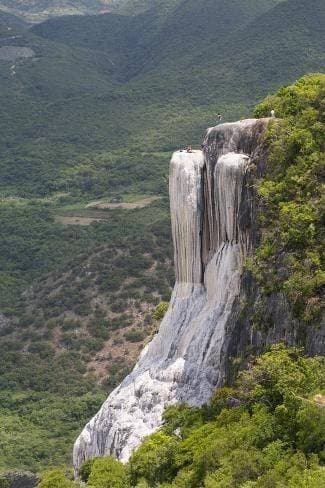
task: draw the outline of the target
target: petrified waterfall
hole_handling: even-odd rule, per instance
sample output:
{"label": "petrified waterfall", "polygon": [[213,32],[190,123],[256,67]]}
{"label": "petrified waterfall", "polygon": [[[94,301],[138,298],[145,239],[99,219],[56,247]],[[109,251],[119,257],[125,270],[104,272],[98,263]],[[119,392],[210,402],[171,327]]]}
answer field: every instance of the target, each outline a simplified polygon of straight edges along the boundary
{"label": "petrified waterfall", "polygon": [[159,332],[143,351],[132,373],[112,392],[95,417],[88,423],[75,443],[74,452],[74,462],[76,470],[85,459],[107,454],[111,454],[124,461],[128,459],[133,449],[139,445],[142,439],[160,426],[165,406],[180,402],[186,402],[192,405],[201,405],[209,400],[214,389],[224,382],[225,374],[224,360],[236,317],[234,313],[234,304],[239,295],[244,260],[254,244],[254,193],[252,187],[252,175],[262,170],[264,153],[263,136],[268,119],[251,119],[234,123],[224,124],[208,129],[202,151],[174,153],[170,166],[170,197],[172,230],[174,246],[176,281],[169,308],[162,322]]}

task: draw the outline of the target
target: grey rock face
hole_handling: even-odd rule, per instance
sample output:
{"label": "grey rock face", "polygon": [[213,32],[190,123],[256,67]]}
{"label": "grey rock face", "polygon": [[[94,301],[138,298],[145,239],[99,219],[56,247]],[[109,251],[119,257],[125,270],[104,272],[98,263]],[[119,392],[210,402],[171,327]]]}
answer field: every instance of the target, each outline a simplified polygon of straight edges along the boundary
{"label": "grey rock face", "polygon": [[263,295],[252,275],[246,271],[242,275],[239,295],[235,301],[232,313],[232,318],[228,321],[222,356],[223,363],[222,367],[225,372],[227,381],[232,381],[234,372],[232,360],[236,358],[243,366],[247,361],[247,357],[251,354],[258,354],[264,351],[267,346],[276,343],[283,342],[288,346],[294,346],[303,347],[306,353],[311,356],[325,354],[325,324],[307,325],[299,322],[292,314],[290,307],[283,294],[279,293],[273,293],[269,295]]}
{"label": "grey rock face", "polygon": [[255,228],[253,193],[250,183],[252,173],[262,171],[265,155],[263,136],[268,119],[252,119],[208,129],[203,151],[173,153],[170,168],[170,196],[172,228],[175,256],[176,283],[172,296],[169,309],[161,325],[159,332],[142,353],[132,373],[112,392],[95,417],[88,423],[75,443],[74,452],[74,463],[76,471],[85,459],[110,453],[124,462],[145,436],[151,433],[161,425],[164,408],[168,405],[180,402],[186,402],[192,405],[201,405],[208,401],[214,389],[224,382],[227,372],[227,363],[225,356],[228,348],[236,348],[231,341],[236,325],[244,260],[254,244]]}
{"label": "grey rock face", "polygon": [[40,480],[38,476],[32,473],[26,472],[8,472],[3,475],[5,479],[9,482],[9,488],[36,488],[37,485]]}

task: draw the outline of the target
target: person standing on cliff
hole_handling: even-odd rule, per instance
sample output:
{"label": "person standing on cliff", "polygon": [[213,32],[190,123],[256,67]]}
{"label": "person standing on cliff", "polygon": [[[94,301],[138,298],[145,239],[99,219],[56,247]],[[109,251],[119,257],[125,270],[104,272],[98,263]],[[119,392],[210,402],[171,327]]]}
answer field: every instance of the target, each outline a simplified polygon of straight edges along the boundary
{"label": "person standing on cliff", "polygon": [[222,116],[219,112],[217,115],[218,122],[220,123],[221,122],[223,117]]}
{"label": "person standing on cliff", "polygon": [[202,151],[205,151],[203,150],[207,149],[208,145],[207,143],[202,143],[201,146]]}
{"label": "person standing on cliff", "polygon": [[275,118],[275,111],[273,108],[271,111],[271,117],[274,118]]}

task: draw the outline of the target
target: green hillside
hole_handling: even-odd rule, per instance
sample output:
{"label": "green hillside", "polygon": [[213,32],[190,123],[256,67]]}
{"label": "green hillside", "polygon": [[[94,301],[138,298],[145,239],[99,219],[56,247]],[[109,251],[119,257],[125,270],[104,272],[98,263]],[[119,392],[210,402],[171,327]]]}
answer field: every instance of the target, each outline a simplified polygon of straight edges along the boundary
{"label": "green hillside", "polygon": [[162,62],[172,63],[177,72],[188,64],[189,58],[194,52],[203,55],[205,49],[210,44],[223,48],[223,42],[232,38],[237,31],[243,29],[261,14],[270,10],[277,2],[273,0],[264,0],[257,3],[250,0],[225,2],[224,0],[203,0],[199,3],[191,0],[177,2],[177,5],[162,18],[160,9],[151,9],[142,14],[133,17],[108,14],[91,18],[76,18],[54,19],[34,27],[34,32],[47,38],[77,46],[88,47],[110,53],[116,65],[116,74],[122,82],[129,80],[134,76],[145,71],[151,70]]}
{"label": "green hillside", "polygon": [[[325,424],[322,410],[324,398],[321,393],[323,386],[324,363],[321,358],[301,358],[297,350],[286,350],[281,346],[274,346],[271,351],[264,354],[239,375],[235,387],[218,389],[210,403],[201,409],[191,409],[185,406],[172,407],[165,412],[165,423],[162,429],[145,440],[141,447],[133,454],[127,467],[131,486],[154,486],[194,488],[203,486],[207,488],[251,488],[280,487],[296,488],[300,487],[317,488],[325,479],[323,463],[322,441],[325,431]],[[110,458],[104,458],[94,462],[89,479],[89,487],[99,487],[105,477],[103,468]],[[109,470],[105,474],[109,480]]]}
{"label": "green hillside", "polygon": [[[215,11],[215,2],[206,2],[206,15],[199,15],[195,9],[186,17],[179,6],[178,15],[158,33],[157,38],[152,43],[155,47],[156,51],[152,57],[154,61],[152,68],[140,81],[155,85],[159,83],[160,74],[163,70],[165,79],[164,95],[175,92],[180,96],[179,87],[183,87],[182,97],[186,97],[193,104],[226,104],[228,111],[230,106],[245,100],[247,105],[285,81],[279,81],[285,72],[289,82],[300,76],[307,71],[316,71],[324,66],[325,60],[323,52],[325,11],[323,1],[317,0],[311,2],[290,0],[270,8],[270,2],[258,3],[260,9],[249,10],[248,4],[244,14],[241,10],[244,2],[219,2],[224,9],[224,17],[219,17],[219,10]],[[231,22],[228,20],[232,13],[231,5],[240,15],[231,17]],[[194,18],[200,20],[192,24]],[[191,40],[183,43],[183,38]],[[159,52],[163,53],[160,60]],[[166,51],[171,56],[165,56]]]}
{"label": "green hillside", "polygon": [[[78,430],[97,409],[107,391],[114,387],[132,365],[144,343],[155,331],[158,324],[151,318],[158,301],[168,301],[173,279],[167,194],[168,164],[172,150],[189,143],[200,144],[205,128],[212,125],[219,110],[227,121],[251,114],[252,107],[273,89],[288,83],[308,71],[321,71],[324,65],[323,1],[289,1],[189,0],[185,2],[154,3],[152,10],[139,1],[140,15],[107,14],[91,17],[75,16],[50,20],[27,31],[25,24],[6,14],[0,14],[0,202],[1,220],[0,253],[0,323],[1,423],[7,433],[3,438],[4,454],[0,456],[0,467],[37,469],[70,461],[71,443]],[[120,200],[126,208],[106,207]],[[133,13],[128,2],[120,13]],[[128,205],[135,202],[140,205],[130,211]],[[51,417],[51,432],[45,428]],[[150,205],[140,207],[144,198]]]}
{"label": "green hillside", "polygon": [[[34,29],[35,34],[49,35],[51,42],[35,36],[25,42],[35,50],[38,61],[21,63],[13,81],[7,65],[2,65],[2,123],[4,156],[1,163],[3,168],[2,191],[12,193],[11,181],[21,181],[21,191],[34,194],[47,193],[53,189],[65,192],[68,168],[73,166],[74,182],[81,179],[85,160],[92,159],[92,180],[99,194],[104,191],[105,174],[97,161],[101,153],[115,162],[121,157],[127,162],[129,152],[138,148],[147,152],[163,153],[190,140],[199,143],[204,128],[214,123],[215,113],[221,110],[228,119],[247,114],[256,101],[280,84],[289,82],[307,71],[319,71],[324,64],[323,37],[320,28],[323,12],[322,1],[309,2],[284,2],[257,18],[256,3],[251,11],[247,0],[247,15],[233,16],[232,25],[228,21],[233,9],[238,10],[238,2],[219,2],[224,8],[224,17],[220,17],[210,2],[205,2],[203,11],[203,24],[193,28],[191,19],[198,17],[196,3],[187,5],[185,16],[178,10],[161,25],[153,13],[131,19],[112,16],[77,18],[68,19],[52,21]],[[17,175],[17,160],[27,165],[26,157],[34,160],[26,181],[24,168]],[[144,191],[157,191],[153,178],[144,185]],[[8,110],[8,104],[18,93],[19,99],[14,109]],[[265,11],[273,2],[263,2],[258,9],[258,14]],[[219,45],[218,31],[225,32]],[[134,164],[129,164],[127,171],[132,174]],[[14,151],[5,149],[11,146],[14,138]],[[46,152],[46,171],[42,166]],[[179,28],[185,20],[187,28]],[[34,126],[41,126],[37,135]],[[133,181],[140,180],[133,173]],[[216,18],[220,19],[216,30]],[[189,36],[193,41],[187,45]]]}

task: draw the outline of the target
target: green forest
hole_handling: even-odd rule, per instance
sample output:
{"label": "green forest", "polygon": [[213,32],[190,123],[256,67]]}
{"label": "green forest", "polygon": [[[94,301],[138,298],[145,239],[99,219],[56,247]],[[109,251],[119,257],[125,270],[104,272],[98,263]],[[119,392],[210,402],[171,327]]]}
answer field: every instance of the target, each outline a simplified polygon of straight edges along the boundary
{"label": "green forest", "polygon": [[[168,168],[171,152],[190,143],[199,148],[207,128],[216,124],[216,114],[221,112],[225,122],[251,116],[264,117],[274,108],[277,118],[267,132],[269,155],[264,177],[256,182],[260,243],[245,265],[265,295],[283,293],[299,324],[297,343],[303,350],[286,350],[280,344],[257,360],[252,350],[235,362],[247,371],[234,371],[234,383],[217,392],[209,405],[194,410],[183,405],[166,410],[164,428],[145,441],[126,467],[109,457],[86,463],[80,475],[90,487],[263,487],[319,487],[323,480],[321,448],[324,386],[321,382],[322,360],[303,357],[307,329],[320,323],[322,288],[324,284],[321,183],[323,177],[325,76],[317,73],[324,68],[324,10],[322,0],[244,0],[185,0],[167,0],[148,4],[146,0],[114,2],[114,13],[56,18],[31,26],[22,21],[27,11],[18,18],[1,10],[9,1],[0,2],[0,388],[0,472],[24,470],[42,474],[40,488],[62,488],[76,486],[71,477],[71,453],[74,440],[105,399],[131,369],[144,346],[156,332],[168,304],[174,281],[168,195]],[[34,53],[30,58],[6,57],[10,49],[24,46]],[[34,2],[35,9],[48,8],[49,1]],[[73,2],[86,9],[100,2]],[[265,329],[261,310],[253,318]],[[7,480],[0,474],[0,488],[7,488]]]}

